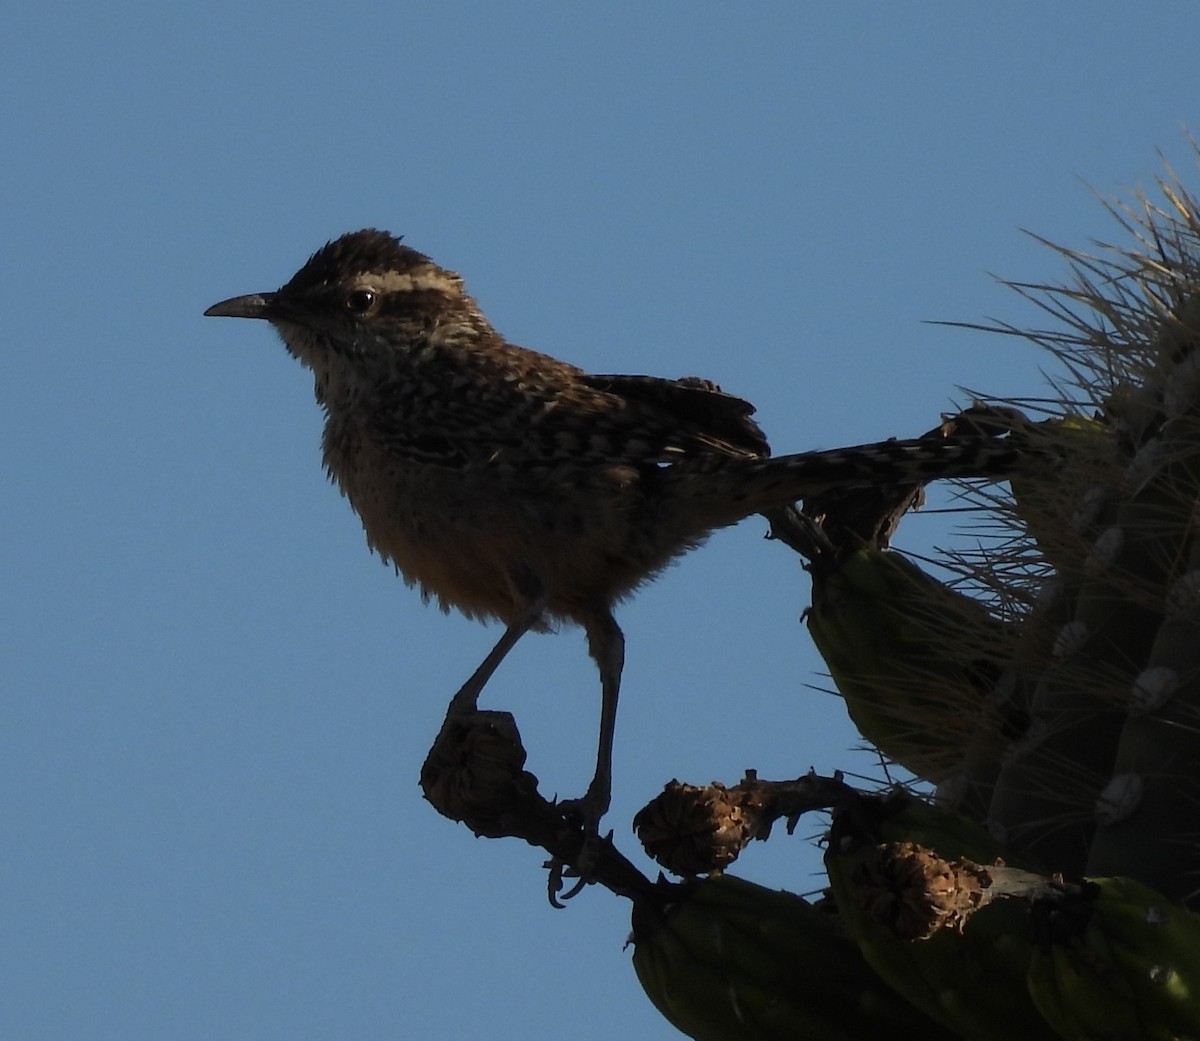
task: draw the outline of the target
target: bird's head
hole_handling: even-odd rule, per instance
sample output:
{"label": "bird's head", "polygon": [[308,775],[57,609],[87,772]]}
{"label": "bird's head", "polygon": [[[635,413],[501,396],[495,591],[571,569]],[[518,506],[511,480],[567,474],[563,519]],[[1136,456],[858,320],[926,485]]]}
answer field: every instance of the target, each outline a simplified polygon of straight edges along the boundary
{"label": "bird's head", "polygon": [[402,244],[399,237],[372,228],[339,237],[319,249],[290,280],[278,290],[234,297],[213,305],[204,312],[206,316],[265,319],[277,329],[291,353],[321,377],[340,360],[363,361],[417,348],[439,329],[450,333],[457,324],[477,329],[484,320],[466,293],[459,275],[440,267],[425,255]]}

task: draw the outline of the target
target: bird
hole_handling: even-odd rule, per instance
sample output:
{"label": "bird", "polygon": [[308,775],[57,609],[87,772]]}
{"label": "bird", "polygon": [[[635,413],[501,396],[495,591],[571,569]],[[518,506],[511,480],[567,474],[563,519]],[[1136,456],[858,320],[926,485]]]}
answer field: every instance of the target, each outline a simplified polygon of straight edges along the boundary
{"label": "bird", "polygon": [[325,243],[279,290],[232,297],[207,308],[205,316],[263,319],[275,328],[289,353],[313,374],[316,399],[324,413],[322,455],[326,471],[358,514],[371,550],[444,610],[505,625],[500,639],[450,701],[447,718],[474,713],[482,689],[524,633],[574,624],[582,628],[600,676],[601,716],[595,772],[583,798],[566,803],[593,836],[610,804],[614,735],[626,644],[613,609],[717,529],[831,490],[959,477],[1001,478],[1026,466],[1036,453],[1009,438],[966,436],[934,440],[902,440],[773,457],[752,405],[705,379],[591,373],[552,356],[513,344],[492,327],[458,275],[382,230],[367,228]]}

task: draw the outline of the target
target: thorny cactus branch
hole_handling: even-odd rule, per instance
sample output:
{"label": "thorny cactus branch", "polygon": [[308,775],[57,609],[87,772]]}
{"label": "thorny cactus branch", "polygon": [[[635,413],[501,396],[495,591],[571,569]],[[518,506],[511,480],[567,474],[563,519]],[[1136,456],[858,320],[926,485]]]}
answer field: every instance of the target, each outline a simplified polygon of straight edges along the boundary
{"label": "thorny cactus branch", "polygon": [[768,840],[775,822],[784,819],[790,835],[802,813],[840,807],[851,813],[862,797],[839,776],[826,777],[811,773],[790,781],[764,781],[751,769],[739,783],[729,788],[717,782],[703,787],[672,781],[634,817],[633,826],[647,854],[673,874],[685,876],[724,871],[752,840]]}
{"label": "thorny cactus branch", "polygon": [[524,769],[526,754],[513,717],[505,712],[477,711],[469,717],[449,714],[421,770],[420,782],[426,798],[442,815],[465,824],[478,836],[491,838],[516,837],[543,849],[551,856],[549,900],[557,908],[564,874],[578,867],[585,882],[594,882],[626,898],[650,892],[654,885],[615,848],[610,837],[602,837],[591,849],[582,823],[561,806],[544,798],[537,790],[537,777]]}

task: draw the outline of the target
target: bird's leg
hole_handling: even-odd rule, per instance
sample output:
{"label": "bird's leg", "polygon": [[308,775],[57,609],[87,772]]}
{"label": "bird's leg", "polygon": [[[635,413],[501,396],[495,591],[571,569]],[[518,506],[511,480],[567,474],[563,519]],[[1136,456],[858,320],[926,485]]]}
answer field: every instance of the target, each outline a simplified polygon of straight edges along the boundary
{"label": "bird's leg", "polygon": [[599,669],[601,685],[601,716],[595,773],[582,799],[565,802],[559,805],[580,819],[584,830],[584,842],[578,858],[570,865],[579,881],[568,891],[560,896],[564,864],[556,859],[550,861],[550,899],[553,906],[561,906],[560,901],[570,899],[591,881],[592,868],[598,855],[600,837],[599,822],[609,807],[611,796],[613,748],[619,692],[624,662],[624,637],[608,608],[596,613],[586,624],[589,650]]}
{"label": "bird's leg", "polygon": [[469,715],[475,711],[480,693],[499,665],[523,635],[539,622],[546,606],[545,594],[539,594],[509,623],[501,637],[476,670],[453,697],[448,708],[447,717]]}
{"label": "bird's leg", "polygon": [[609,808],[611,794],[613,750],[619,693],[624,663],[624,637],[612,614],[606,611],[587,626],[587,636],[591,655],[597,663],[601,684],[601,713],[598,748],[595,774],[580,804],[585,826],[591,836],[598,835],[600,819]]}

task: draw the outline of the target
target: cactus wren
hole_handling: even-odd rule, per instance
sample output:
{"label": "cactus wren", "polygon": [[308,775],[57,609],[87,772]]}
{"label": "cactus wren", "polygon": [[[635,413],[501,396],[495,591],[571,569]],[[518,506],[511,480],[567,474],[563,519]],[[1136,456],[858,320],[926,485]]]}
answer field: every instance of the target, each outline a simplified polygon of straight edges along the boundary
{"label": "cactus wren", "polygon": [[488,678],[523,634],[559,620],[581,625],[600,674],[602,707],[596,774],[578,808],[592,835],[610,801],[612,743],[625,644],[612,608],[714,530],[831,489],[890,483],[922,483],[936,478],[1007,475],[1027,456],[1009,440],[954,437],[939,441],[892,441],[846,449],[769,458],[767,439],[751,417],[753,406],[703,380],[591,374],[565,362],[509,343],[488,323],[458,276],[381,230],[362,230],[326,244],[279,291],[236,297],[211,306],[205,315],[265,319],[275,327],[291,354],[314,373],[316,397],[325,414],[323,456],[326,469],[360,517],[371,548],[444,609],[507,625],[499,641],[451,702],[450,713],[471,713]]}

